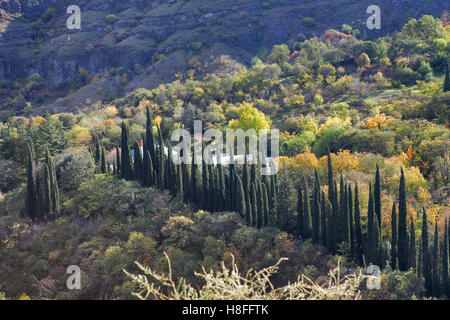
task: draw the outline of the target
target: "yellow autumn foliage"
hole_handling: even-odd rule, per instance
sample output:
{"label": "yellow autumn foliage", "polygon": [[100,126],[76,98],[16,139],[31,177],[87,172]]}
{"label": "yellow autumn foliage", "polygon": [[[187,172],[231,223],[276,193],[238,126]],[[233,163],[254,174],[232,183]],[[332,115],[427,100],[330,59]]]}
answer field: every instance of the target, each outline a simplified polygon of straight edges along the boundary
{"label": "yellow autumn foliage", "polygon": [[[339,174],[340,173],[351,170],[359,170],[360,163],[359,158],[355,155],[351,154],[349,150],[341,150],[336,153],[338,154],[332,153],[330,154],[333,166],[334,172]],[[327,156],[324,156],[319,159],[318,164],[319,170],[323,172],[327,171],[328,163]]]}

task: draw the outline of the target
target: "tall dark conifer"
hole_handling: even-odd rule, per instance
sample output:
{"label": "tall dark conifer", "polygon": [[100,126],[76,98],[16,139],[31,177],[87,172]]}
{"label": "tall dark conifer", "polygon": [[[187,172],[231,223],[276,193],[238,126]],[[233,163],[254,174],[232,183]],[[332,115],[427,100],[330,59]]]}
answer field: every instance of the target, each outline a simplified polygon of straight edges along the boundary
{"label": "tall dark conifer", "polygon": [[354,228],[353,206],[353,201],[352,190],[350,184],[348,184],[347,189],[347,203],[348,211],[349,223],[350,243],[350,248],[351,254],[353,258],[355,257],[354,252],[355,243]]}
{"label": "tall dark conifer", "polygon": [[303,177],[303,188],[304,196],[303,203],[304,207],[303,212],[303,239],[310,239],[312,234],[311,217],[310,200],[308,186],[307,182],[305,177]]}
{"label": "tall dark conifer", "polygon": [[129,146],[129,142],[128,127],[125,122],[122,122],[122,126],[121,145],[122,146],[121,151],[121,159],[120,164],[121,162],[120,168],[121,176],[123,179],[130,180],[132,179],[132,173],[131,160]]}
{"label": "tall dark conifer", "polygon": [[36,211],[37,207],[36,200],[37,202],[36,189],[36,180],[35,167],[32,149],[30,143],[27,146],[28,155],[27,162],[27,185],[26,200],[25,204],[26,210],[27,215],[34,221],[36,218]]}
{"label": "tall dark conifer", "polygon": [[445,218],[445,226],[444,235],[442,265],[442,293],[446,295],[448,299],[450,296],[449,270],[449,238],[448,225],[447,218]]}
{"label": "tall dark conifer", "polygon": [[106,152],[104,147],[102,147],[101,150],[101,173],[105,174],[106,172],[107,174],[107,167],[106,156]]}
{"label": "tall dark conifer", "polygon": [[120,151],[118,146],[116,146],[116,174],[119,175],[120,175],[121,171],[121,158]]}
{"label": "tall dark conifer", "polygon": [[362,235],[361,218],[359,201],[359,197],[358,184],[355,184],[355,200],[354,204],[355,220],[355,259],[358,264],[361,265],[363,264],[363,255],[364,251],[363,246],[363,239]]}
{"label": "tall dark conifer", "polygon": [[321,209],[320,222],[320,242],[323,246],[327,246],[327,233],[328,235],[327,227],[327,215],[326,200],[324,191],[321,191],[321,195],[320,199],[321,205],[320,211]]}
{"label": "tall dark conifer", "polygon": [[267,188],[265,183],[263,183],[262,186],[262,190],[263,208],[263,226],[268,226],[269,222],[269,217],[270,211],[268,197],[268,193]]}
{"label": "tall dark conifer", "polygon": [[398,235],[397,234],[398,230],[397,219],[396,204],[397,203],[393,202],[391,217],[391,265],[392,269],[396,269],[397,267],[397,239]]}
{"label": "tall dark conifer", "polygon": [[194,204],[199,205],[198,186],[198,165],[196,162],[197,160],[194,154],[191,166],[191,179],[190,177],[191,185],[191,190],[190,192],[191,196],[191,200]]}
{"label": "tall dark conifer", "polygon": [[258,178],[257,180],[256,188],[257,196],[257,228],[260,229],[263,225],[263,210],[264,210],[263,206],[262,185],[261,181]]}
{"label": "tall dark conifer", "polygon": [[439,266],[439,235],[438,224],[436,220],[435,227],[434,239],[433,252],[433,256],[432,277],[432,293],[434,297],[440,297],[440,287]]}
{"label": "tall dark conifer", "polygon": [[257,196],[255,183],[252,183],[251,188],[251,206],[252,210],[251,221],[251,225],[254,227],[258,226],[257,225],[257,209],[258,211],[257,204]]}
{"label": "tall dark conifer", "polygon": [[47,215],[51,215],[53,206],[52,201],[51,181],[50,174],[50,169],[47,164],[45,164],[44,171],[44,195],[45,203],[44,208],[46,216]]}
{"label": "tall dark conifer", "polygon": [[427,296],[432,294],[432,276],[431,263],[429,244],[428,226],[427,215],[425,208],[423,208],[422,229],[422,262],[423,276],[425,279],[425,288],[427,292]]}
{"label": "tall dark conifer", "polygon": [[446,71],[445,79],[444,81],[443,92],[447,92],[450,91],[450,67],[448,63],[447,62]]}
{"label": "tall dark conifer", "polygon": [[313,195],[312,212],[312,242],[318,244],[320,239],[320,217],[321,213],[320,206],[320,183],[318,175],[317,170],[315,170],[315,174],[314,191]]}
{"label": "tall dark conifer", "polygon": [[414,221],[412,216],[410,216],[410,235],[409,240],[410,238],[409,249],[409,253],[408,251],[409,257],[409,266],[413,268],[414,269],[416,269],[416,245],[415,232],[415,228]]}
{"label": "tall dark conifer", "polygon": [[208,210],[208,205],[209,201],[208,196],[209,198],[209,191],[208,193],[209,188],[209,184],[208,177],[209,179],[208,172],[208,168],[203,158],[202,160],[202,165],[201,169],[202,173],[202,209],[204,210]]}
{"label": "tall dark conifer", "polygon": [[332,162],[330,152],[328,148],[327,162],[328,166],[328,197],[329,201],[333,204],[334,203],[333,199],[334,193],[334,188],[333,171]]}
{"label": "tall dark conifer", "polygon": [[365,262],[370,263],[377,264],[377,258],[378,254],[377,249],[377,243],[376,232],[377,230],[375,225],[376,217],[374,210],[374,206],[373,193],[371,184],[369,184],[369,192],[368,215],[368,234],[366,258],[368,260]]}
{"label": "tall dark conifer", "polygon": [[238,213],[243,217],[245,216],[246,208],[244,190],[243,185],[241,180],[239,176],[237,174],[236,176],[236,180],[238,185],[237,190],[238,194],[237,195],[238,209]]}
{"label": "tall dark conifer", "polygon": [[407,204],[406,193],[406,187],[404,173],[402,167],[401,172],[399,191],[398,226],[398,262],[399,270],[404,271],[408,270],[408,249],[409,245],[408,241],[407,218],[407,209],[406,202]]}
{"label": "tall dark conifer", "polygon": [[305,229],[304,224],[304,218],[303,189],[301,183],[297,188],[297,228],[298,236],[301,236],[303,240],[305,239],[304,230]]}
{"label": "tall dark conifer", "polygon": [[153,132],[153,121],[150,108],[148,106],[146,109],[146,147],[149,152],[152,159],[152,163],[155,163],[156,160],[155,143]]}
{"label": "tall dark conifer", "polygon": [[381,230],[382,217],[381,208],[381,185],[379,167],[377,163],[376,168],[376,173],[374,187],[374,205],[375,213],[377,216],[378,221],[380,230]]}
{"label": "tall dark conifer", "polygon": [[274,225],[276,225],[278,220],[277,213],[277,196],[276,175],[271,175],[271,184],[270,182],[271,193],[270,191],[271,198],[269,199],[270,203],[270,219],[269,224]]}

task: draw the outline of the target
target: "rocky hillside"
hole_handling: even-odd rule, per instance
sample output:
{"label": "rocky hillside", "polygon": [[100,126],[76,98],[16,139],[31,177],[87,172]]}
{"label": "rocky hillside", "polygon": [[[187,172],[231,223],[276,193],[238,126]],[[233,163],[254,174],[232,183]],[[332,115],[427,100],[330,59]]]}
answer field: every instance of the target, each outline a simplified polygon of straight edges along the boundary
{"label": "rocky hillside", "polygon": [[[247,63],[254,54],[263,55],[275,44],[301,41],[307,37],[322,35],[325,30],[349,24],[364,38],[370,38],[395,31],[408,19],[426,14],[440,15],[445,8],[444,1],[400,1],[384,0],[377,3],[382,8],[382,30],[369,31],[364,25],[367,18],[366,9],[373,1],[293,0],[261,1],[236,0],[232,1],[216,0],[154,0],[83,0],[79,1],[29,0],[0,0],[0,108],[8,110],[8,114],[35,111],[39,107],[43,106],[54,111],[73,110],[95,101],[115,98],[140,87],[152,88],[186,74],[187,70],[194,69],[197,57],[210,65],[210,70],[201,70],[197,74],[198,78],[215,70],[215,59],[226,60],[227,72]],[[81,30],[68,30],[66,26],[66,8],[75,3],[81,8]]]}

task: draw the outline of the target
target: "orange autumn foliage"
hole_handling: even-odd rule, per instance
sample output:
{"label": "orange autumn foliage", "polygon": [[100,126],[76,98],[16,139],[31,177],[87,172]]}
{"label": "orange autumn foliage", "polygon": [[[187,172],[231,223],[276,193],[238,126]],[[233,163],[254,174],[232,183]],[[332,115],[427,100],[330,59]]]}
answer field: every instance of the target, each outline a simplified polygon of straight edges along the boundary
{"label": "orange autumn foliage", "polygon": [[376,129],[383,130],[392,120],[391,118],[382,113],[372,118],[367,120],[366,125],[367,128],[372,129]]}
{"label": "orange autumn foliage", "polygon": [[[341,173],[345,171],[354,170],[359,170],[360,160],[356,155],[351,154],[349,150],[340,150],[337,154],[333,153],[330,154],[333,166],[336,173]],[[328,165],[327,156],[322,156],[319,160],[318,166],[321,171],[326,172]]]}

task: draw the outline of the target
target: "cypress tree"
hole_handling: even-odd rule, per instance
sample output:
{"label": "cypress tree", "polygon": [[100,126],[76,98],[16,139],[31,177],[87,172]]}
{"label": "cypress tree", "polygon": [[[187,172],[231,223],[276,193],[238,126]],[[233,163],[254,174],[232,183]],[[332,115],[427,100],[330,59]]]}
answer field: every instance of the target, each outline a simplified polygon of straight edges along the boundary
{"label": "cypress tree", "polygon": [[445,79],[444,81],[443,92],[447,92],[450,91],[450,68],[448,63],[447,61],[446,72]]}
{"label": "cypress tree", "polygon": [[238,211],[242,218],[243,217],[245,216],[246,208],[245,199],[244,190],[243,186],[242,181],[239,176],[236,175],[236,180],[238,185],[237,190],[238,194],[237,197],[239,206],[238,207]]}
{"label": "cypress tree", "polygon": [[378,221],[380,230],[381,230],[382,215],[381,210],[381,187],[380,176],[379,167],[377,163],[376,167],[376,171],[374,187],[374,205],[375,213],[377,216]]}
{"label": "cypress tree", "polygon": [[202,209],[204,210],[208,210],[208,195],[209,197],[208,190],[209,186],[208,175],[208,170],[205,162],[203,158],[202,160]]}
{"label": "cypress tree", "polygon": [[198,188],[198,165],[196,161],[195,155],[193,155],[193,160],[191,166],[191,180],[190,178],[191,186],[191,190],[190,192],[191,196],[191,200],[194,204],[199,205]]}
{"label": "cypress tree", "polygon": [[374,211],[374,206],[373,193],[371,184],[369,184],[369,192],[368,215],[368,230],[367,251],[366,255],[367,263],[377,264],[377,253],[376,240],[377,242],[376,234],[376,230],[375,221],[376,217]]}
{"label": "cypress tree", "polygon": [[350,184],[348,184],[347,193],[347,203],[348,211],[349,223],[350,243],[350,247],[351,255],[353,258],[355,257],[354,252],[355,241],[354,234],[354,228],[353,207],[353,201],[352,190]]}
{"label": "cypress tree", "polygon": [[358,186],[356,182],[355,187],[355,201],[354,206],[355,218],[355,259],[358,264],[361,265],[363,264],[363,239],[362,234],[361,219],[360,210],[359,199]]}
{"label": "cypress tree", "polygon": [[104,147],[102,147],[101,150],[101,173],[103,174],[107,173],[107,169],[106,156],[106,152]]}
{"label": "cypress tree", "polygon": [[444,293],[448,299],[450,297],[449,268],[449,236],[448,229],[447,218],[445,218],[445,225],[443,249],[442,270],[442,285],[443,295]]}
{"label": "cypress tree", "polygon": [[45,163],[44,172],[44,194],[45,202],[44,209],[46,214],[49,215],[51,214],[53,206],[52,203],[51,189],[50,174],[50,170],[47,163],[46,165]]}
{"label": "cypress tree", "polygon": [[409,266],[413,268],[414,269],[416,269],[416,245],[415,232],[415,228],[414,221],[412,216],[410,216],[410,235],[409,254]]}
{"label": "cypress tree", "polygon": [[298,236],[301,236],[303,240],[304,238],[305,240],[304,229],[305,229],[304,224],[304,210],[303,197],[303,193],[301,184],[300,184],[297,189],[297,228]]}
{"label": "cypress tree", "polygon": [[245,215],[248,225],[252,226],[253,223],[252,216],[253,211],[252,204],[251,192],[248,192],[246,196],[246,197],[248,200],[246,203],[246,211]]}
{"label": "cypress tree", "polygon": [[332,206],[333,210],[333,218],[334,222],[333,225],[335,237],[335,241],[336,241],[335,246],[336,250],[338,248],[338,244],[341,243],[342,239],[342,224],[340,218],[339,212],[338,197],[338,192],[337,183],[338,182],[334,181],[333,186]]}
{"label": "cypress tree", "polygon": [[257,228],[260,229],[263,225],[263,203],[262,188],[262,184],[260,180],[258,178],[257,180],[257,191],[256,189],[257,195]]}
{"label": "cypress tree", "polygon": [[336,229],[334,228],[335,224],[334,218],[333,215],[333,209],[332,204],[328,199],[328,212],[327,217],[328,215],[327,228],[327,248],[328,248],[330,252],[334,254],[336,251],[336,232],[335,234]]}
{"label": "cypress tree", "polygon": [[125,122],[122,122],[122,127],[121,144],[122,148],[121,153],[121,159],[120,163],[121,163],[120,169],[122,178],[127,180],[131,180],[132,178],[132,170],[130,158],[129,146],[128,142],[129,138],[128,133],[128,128]]}
{"label": "cypress tree", "polygon": [[[224,167],[220,162],[220,160],[219,160],[219,164],[217,169],[218,175],[218,188],[219,206],[221,211],[226,210],[226,189]],[[242,205],[240,202],[240,198],[237,202],[238,204],[238,213]],[[246,199],[245,198],[245,192],[244,190],[243,200],[245,205]],[[239,190],[239,185],[237,188],[237,192],[241,192]],[[243,217],[245,216],[245,212],[244,210]],[[245,206],[243,207],[245,211]],[[220,159],[220,156],[217,158]],[[242,181],[241,179],[241,183],[242,185]]]}
{"label": "cypress tree", "polygon": [[36,175],[36,216],[37,220],[41,221],[44,220],[45,216],[45,207],[44,209],[45,202],[44,193],[43,195],[42,190],[41,183],[39,173],[37,170]]}
{"label": "cypress tree", "polygon": [[262,185],[262,189],[263,207],[263,226],[268,226],[269,222],[269,217],[270,211],[268,199],[268,194],[266,184],[263,183]]}
{"label": "cypress tree", "polygon": [[328,170],[328,198],[331,203],[334,204],[333,198],[334,194],[334,189],[333,170],[331,156],[329,149],[328,150],[327,160]]}
{"label": "cypress tree", "polygon": [[182,184],[183,188],[184,201],[188,203],[191,198],[191,191],[190,186],[191,186],[189,169],[188,164],[184,163],[181,164],[182,173],[183,185]]}
{"label": "cypress tree", "polygon": [[270,224],[274,225],[276,224],[278,220],[277,213],[277,192],[276,179],[276,175],[271,175],[271,185],[270,183],[271,190],[270,195],[271,193],[270,204],[271,209],[270,214]]}
{"label": "cypress tree", "polygon": [[307,182],[305,177],[303,177],[303,184],[304,198],[303,203],[304,207],[303,212],[303,232],[304,240],[311,238],[312,229],[311,224],[311,218],[310,201],[308,187]]}
{"label": "cypress tree", "polygon": [[149,186],[148,182],[149,178],[149,162],[148,157],[149,155],[146,143],[146,139],[144,135],[142,135],[143,146],[142,151],[142,173],[140,177],[140,181],[142,186],[146,186],[147,187]]}
{"label": "cypress tree", "polygon": [[27,162],[27,189],[25,205],[27,215],[34,221],[36,218],[37,201],[36,190],[36,178],[34,162],[33,153],[31,145],[27,144],[28,157]]}
{"label": "cypress tree", "polygon": [[176,195],[182,197],[180,198],[184,199],[184,191],[185,193],[183,186],[184,185],[183,178],[183,169],[181,164],[178,164],[176,167],[176,184],[175,188],[176,192]]}
{"label": "cypress tree", "polygon": [[164,180],[163,178],[164,189],[172,190],[173,191],[174,190],[170,188],[174,185],[171,184],[173,180],[174,174],[174,170],[173,163],[171,160],[172,151],[170,147],[171,146],[167,146],[168,151],[166,157],[165,152],[163,148],[163,158],[165,161]]}
{"label": "cypress tree", "polygon": [[249,190],[249,172],[247,156],[245,154],[244,160],[242,184],[243,184],[244,193],[247,193]]}
{"label": "cypress tree", "polygon": [[121,158],[120,151],[118,146],[116,146],[116,174],[119,175],[120,175],[121,171]]}
{"label": "cypress tree", "polygon": [[95,163],[96,165],[100,165],[101,161],[101,145],[99,140],[97,136],[96,140],[96,144],[95,159]]}
{"label": "cypress tree", "polygon": [[314,191],[313,196],[312,217],[312,242],[315,243],[319,243],[320,235],[320,213],[321,215],[320,208],[320,184],[317,169],[315,171],[315,176]]}
{"label": "cypress tree", "polygon": [[396,269],[397,267],[397,236],[398,238],[397,231],[398,233],[397,219],[396,204],[397,203],[393,202],[391,218],[391,263],[392,269]]}
{"label": "cypress tree", "polygon": [[440,287],[439,266],[439,233],[437,221],[436,220],[435,227],[434,241],[433,252],[433,257],[432,278],[432,293],[434,297],[440,297]]}
{"label": "cypress tree", "polygon": [[423,276],[425,280],[425,288],[428,295],[432,295],[432,279],[431,264],[429,246],[428,225],[427,218],[427,214],[425,208],[423,208],[422,231],[422,262]]}
{"label": "cypress tree", "polygon": [[236,201],[235,180],[235,166],[234,161],[233,152],[231,149],[230,154],[229,177],[229,181],[228,194],[230,209],[233,210],[236,206]]}
{"label": "cypress tree", "polygon": [[257,212],[258,208],[257,207],[256,188],[255,183],[252,183],[251,188],[251,203],[252,213],[251,218],[252,226],[255,227],[257,226]]}
{"label": "cypress tree", "polygon": [[164,153],[165,148],[163,143],[161,130],[159,126],[157,126],[158,138],[158,145],[157,147],[158,151],[158,155],[154,157],[159,160],[157,160],[157,162],[158,167],[157,172],[157,185],[159,189],[163,190],[165,185],[167,165],[165,163],[165,151]]}
{"label": "cypress tree", "polygon": [[49,151],[47,147],[46,149],[46,165],[48,166],[49,174],[49,179],[50,195],[51,199],[50,204],[50,209],[49,213],[56,213],[59,209],[60,204],[60,200],[59,189],[54,164]]}
{"label": "cypress tree", "polygon": [[251,211],[250,204],[250,188],[249,171],[248,164],[247,155],[245,155],[243,170],[243,176],[242,181],[243,187],[246,206],[245,216],[248,223],[250,222]]}
{"label": "cypress tree", "polygon": [[320,242],[323,246],[327,246],[327,219],[326,202],[325,195],[324,191],[321,191],[321,195],[320,199],[321,205],[320,212],[321,210],[320,221]]}
{"label": "cypress tree", "polygon": [[139,142],[135,141],[133,151],[134,149],[134,156],[133,169],[133,173],[135,180],[140,181],[143,174],[143,168],[141,154],[139,146]]}
{"label": "cypress tree", "polygon": [[150,108],[148,106],[146,109],[146,140],[145,138],[146,143],[146,147],[149,152],[152,159],[153,164],[156,160],[155,147],[155,143],[153,133],[153,121]]}
{"label": "cypress tree", "polygon": [[155,181],[154,182],[153,167],[152,158],[149,151],[147,150],[145,150],[145,160],[144,158],[145,168],[144,178],[145,184],[146,186],[150,186],[154,185]]}
{"label": "cypress tree", "polygon": [[398,256],[398,260],[399,270],[404,271],[408,269],[408,245],[407,223],[406,219],[407,213],[406,200],[406,189],[404,173],[402,167],[401,172],[399,191],[398,226],[398,250],[397,254]]}
{"label": "cypress tree", "polygon": [[342,238],[341,240],[346,243],[350,246],[350,231],[348,209],[348,205],[347,201],[348,196],[346,190],[347,192],[347,187],[343,180],[342,174],[340,177],[340,218],[342,222]]}

